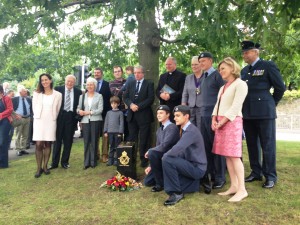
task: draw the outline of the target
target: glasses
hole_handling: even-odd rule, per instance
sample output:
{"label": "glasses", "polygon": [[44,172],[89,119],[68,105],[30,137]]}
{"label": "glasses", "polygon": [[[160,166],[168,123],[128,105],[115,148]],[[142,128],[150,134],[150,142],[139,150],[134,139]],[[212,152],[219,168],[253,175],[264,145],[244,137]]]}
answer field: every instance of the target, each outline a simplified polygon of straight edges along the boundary
{"label": "glasses", "polygon": [[119,70],[118,71],[114,71],[114,73],[118,73],[123,71]]}

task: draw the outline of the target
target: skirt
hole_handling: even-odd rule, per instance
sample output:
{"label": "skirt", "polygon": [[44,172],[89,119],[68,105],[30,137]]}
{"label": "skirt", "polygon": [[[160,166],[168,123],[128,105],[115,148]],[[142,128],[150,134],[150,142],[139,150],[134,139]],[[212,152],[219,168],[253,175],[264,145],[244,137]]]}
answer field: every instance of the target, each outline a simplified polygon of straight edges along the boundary
{"label": "skirt", "polygon": [[[238,157],[238,158],[242,157],[242,137],[243,125],[243,121],[241,117],[236,117],[233,121],[229,121],[219,129],[215,131],[214,141],[213,146],[213,153],[216,154],[229,157]],[[224,116],[218,116],[218,121],[220,121],[223,117]]]}

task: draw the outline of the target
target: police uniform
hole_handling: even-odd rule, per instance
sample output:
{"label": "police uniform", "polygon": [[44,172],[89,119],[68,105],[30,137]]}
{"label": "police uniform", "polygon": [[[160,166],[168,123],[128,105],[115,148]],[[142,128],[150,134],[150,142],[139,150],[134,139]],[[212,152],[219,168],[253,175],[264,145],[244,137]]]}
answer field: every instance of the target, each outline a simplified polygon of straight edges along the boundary
{"label": "police uniform", "polygon": [[[242,111],[243,115],[243,122],[246,138],[250,164],[251,169],[251,173],[245,181],[250,182],[256,180],[261,180],[262,174],[266,178],[266,182],[262,187],[266,187],[267,182],[273,181],[273,186],[277,180],[276,167],[276,129],[275,125],[276,113],[276,106],[284,94],[285,88],[282,77],[277,67],[274,62],[262,60],[258,58],[255,62],[243,68],[241,72],[241,78],[248,84],[248,94],[244,102]],[[242,41],[242,50],[245,51],[252,49],[259,49],[260,45],[249,41]],[[262,150],[263,160],[261,166],[260,159],[260,145]],[[273,94],[269,91],[272,87],[274,90]]]}
{"label": "police uniform", "polygon": [[[199,191],[200,180],[204,175],[206,171],[207,167],[207,163],[205,149],[203,139],[201,134],[198,128],[189,121],[183,128],[182,135],[178,142],[167,152],[163,155],[162,162],[163,171],[164,177],[164,188],[166,193],[170,195],[174,193],[182,193],[195,192]],[[180,105],[175,107],[174,110],[176,112],[181,112],[189,110],[189,107]]]}

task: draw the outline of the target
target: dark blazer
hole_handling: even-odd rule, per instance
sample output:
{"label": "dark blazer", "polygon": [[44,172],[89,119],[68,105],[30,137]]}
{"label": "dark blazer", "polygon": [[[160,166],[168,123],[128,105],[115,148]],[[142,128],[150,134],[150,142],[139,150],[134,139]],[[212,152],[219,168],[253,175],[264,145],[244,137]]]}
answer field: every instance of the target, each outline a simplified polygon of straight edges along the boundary
{"label": "dark blazer", "polygon": [[[14,111],[17,110],[18,106],[19,106],[19,102],[20,96],[18,96],[13,98],[12,99],[13,107]],[[32,112],[32,99],[29,97],[25,97],[30,106],[30,115],[34,114]]]}
{"label": "dark blazer", "polygon": [[128,113],[127,120],[129,123],[132,119],[134,114],[136,120],[141,124],[150,123],[154,121],[153,113],[152,110],[151,105],[153,104],[154,100],[154,85],[151,81],[145,80],[143,82],[138,95],[137,99],[136,99],[134,104],[138,105],[139,109],[137,112],[133,112],[130,108],[130,106],[134,101],[136,84],[137,80],[134,81],[129,83],[123,97],[125,103],[128,107]]}
{"label": "dark blazer", "polygon": [[[79,89],[75,87],[73,89],[74,97],[73,95],[74,100],[73,105],[73,125],[76,126],[78,121],[75,119],[75,115],[77,114],[76,110],[78,105],[80,95],[82,94],[82,91]],[[65,91],[65,86],[58,86],[54,88],[54,89],[62,94],[62,102],[59,114],[57,120],[59,124],[61,117],[62,119],[62,113],[64,109]]]}
{"label": "dark blazer", "polygon": [[100,93],[102,95],[103,99],[103,110],[102,115],[104,121],[106,115],[109,110],[111,110],[110,100],[111,94],[109,86],[109,83],[103,79],[102,84],[100,91],[97,93]]}
{"label": "dark blazer", "polygon": [[[171,74],[170,76],[168,72],[161,75],[159,81],[158,86],[156,90],[156,95],[159,100],[160,100],[160,104],[168,105],[169,106],[171,111],[172,111],[174,107],[181,104],[182,95],[186,77],[186,74],[178,70],[176,70],[172,72],[172,76]],[[170,94],[170,100],[166,101],[160,98],[161,90],[165,84],[166,84],[172,88],[176,92],[172,94]]]}
{"label": "dark blazer", "polygon": [[[275,63],[271,61],[260,60],[250,69],[249,65],[243,68],[241,72],[241,78],[247,83],[248,87],[248,94],[244,102],[242,111],[244,119],[276,119],[276,106],[281,99],[285,91],[285,86],[280,72]],[[272,95],[270,91],[271,87],[275,89]]]}

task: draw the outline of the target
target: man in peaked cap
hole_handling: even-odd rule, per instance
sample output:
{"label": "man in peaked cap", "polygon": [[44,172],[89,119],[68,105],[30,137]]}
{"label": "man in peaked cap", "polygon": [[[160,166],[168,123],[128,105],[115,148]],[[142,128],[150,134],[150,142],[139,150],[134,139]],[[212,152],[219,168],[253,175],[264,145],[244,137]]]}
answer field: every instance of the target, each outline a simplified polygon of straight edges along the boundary
{"label": "man in peaked cap", "polygon": [[[245,182],[262,181],[262,174],[265,178],[265,181],[262,186],[264,188],[273,188],[277,180],[276,165],[276,129],[275,125],[276,113],[276,106],[284,94],[285,88],[280,72],[275,63],[271,61],[266,61],[259,58],[260,44],[249,41],[244,41],[241,43],[242,49],[242,56],[244,60],[248,65],[243,68],[241,72],[241,78],[248,84],[248,94],[244,102],[242,111],[243,115],[243,124],[245,133],[251,170],[251,174],[245,178]],[[262,151],[262,164],[260,160],[261,149]],[[269,91],[272,87],[274,90],[273,94]]]}
{"label": "man in peaked cap", "polygon": [[164,183],[164,190],[170,196],[164,203],[166,206],[175,204],[183,198],[185,193],[195,192],[199,191],[200,179],[205,175],[207,164],[206,155],[202,136],[198,128],[190,122],[190,106],[181,105],[174,107],[174,117],[176,124],[181,127],[182,131],[181,139],[167,152],[162,156],[162,163]]}
{"label": "man in peaked cap", "polygon": [[166,105],[160,105],[157,109],[157,120],[161,123],[161,127],[158,128],[156,134],[156,147],[150,149],[146,152],[145,157],[149,159],[150,163],[149,167],[145,169],[146,176],[144,182],[146,186],[155,185],[151,190],[153,192],[158,192],[163,190],[164,185],[163,181],[162,158],[165,152],[166,152],[170,149],[176,144],[180,137],[178,127],[174,123],[170,122],[170,108]]}

